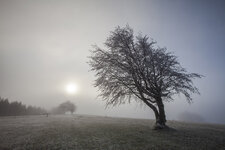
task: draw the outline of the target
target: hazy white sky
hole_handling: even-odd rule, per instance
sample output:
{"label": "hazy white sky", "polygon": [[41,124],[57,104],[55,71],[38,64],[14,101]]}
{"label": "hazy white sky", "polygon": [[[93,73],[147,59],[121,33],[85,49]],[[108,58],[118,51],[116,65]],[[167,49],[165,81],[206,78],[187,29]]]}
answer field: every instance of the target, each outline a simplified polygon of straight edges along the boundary
{"label": "hazy white sky", "polygon": [[[200,90],[201,95],[194,95],[194,103],[189,105],[182,96],[178,96],[174,102],[166,105],[167,119],[178,119],[179,114],[185,112],[190,112],[202,116],[205,120],[210,122],[225,123],[224,114],[225,98],[225,71],[224,67],[225,63],[225,3],[221,0],[210,1],[200,0],[185,1],[181,0],[160,1],[154,0],[145,1],[113,0],[109,1],[105,0],[81,0],[77,1],[61,0],[0,0],[0,96],[8,98],[12,101],[16,100],[24,103],[43,107],[49,109],[66,100],[70,100],[77,104],[78,109],[77,113],[83,113],[99,115],[145,118],[153,118],[153,112],[146,107],[141,107],[135,103],[105,110],[104,103],[100,99],[96,99],[97,93],[97,89],[93,87],[95,77],[93,72],[89,72],[90,68],[87,63],[91,45],[96,44],[101,46],[109,34],[117,25],[124,26],[128,23],[134,30],[137,33],[141,32],[148,35],[157,41],[159,46],[166,47],[177,55],[182,65],[191,72],[196,72],[207,76],[202,79],[194,81]],[[70,82],[75,82],[80,87],[76,95],[70,95],[65,92],[65,85]]]}

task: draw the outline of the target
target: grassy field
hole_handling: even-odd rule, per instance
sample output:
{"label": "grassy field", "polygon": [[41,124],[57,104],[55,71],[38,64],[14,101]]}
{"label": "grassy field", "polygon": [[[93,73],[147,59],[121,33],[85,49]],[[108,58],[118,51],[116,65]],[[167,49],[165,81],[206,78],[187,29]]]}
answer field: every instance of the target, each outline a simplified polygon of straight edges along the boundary
{"label": "grassy field", "polygon": [[168,125],[174,129],[159,131],[151,130],[154,123],[154,120],[117,118],[103,117],[82,115],[48,116],[50,117],[43,116],[4,117],[0,117],[0,148],[5,150],[12,149],[17,150],[26,149],[33,150],[31,149],[44,150],[50,149],[55,150],[68,150],[72,149],[79,150],[175,150],[217,150],[225,150],[225,125],[194,124],[172,121],[168,121]]}

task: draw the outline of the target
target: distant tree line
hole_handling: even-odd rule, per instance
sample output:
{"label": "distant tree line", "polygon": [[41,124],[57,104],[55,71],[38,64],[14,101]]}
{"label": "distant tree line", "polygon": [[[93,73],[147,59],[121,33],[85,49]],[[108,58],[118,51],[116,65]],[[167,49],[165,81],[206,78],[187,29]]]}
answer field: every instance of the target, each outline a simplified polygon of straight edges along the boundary
{"label": "distant tree line", "polygon": [[15,101],[13,102],[9,102],[8,99],[2,98],[0,96],[0,116],[10,116],[27,115],[38,115],[45,114],[48,112],[44,109],[39,107],[31,106],[27,106],[23,104],[20,102]]}

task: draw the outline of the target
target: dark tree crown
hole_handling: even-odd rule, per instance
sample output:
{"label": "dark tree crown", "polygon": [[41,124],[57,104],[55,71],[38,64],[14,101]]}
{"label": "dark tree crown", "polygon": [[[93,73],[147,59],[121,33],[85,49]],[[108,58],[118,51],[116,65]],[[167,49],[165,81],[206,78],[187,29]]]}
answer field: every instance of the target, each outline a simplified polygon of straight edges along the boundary
{"label": "dark tree crown", "polygon": [[199,93],[198,89],[193,84],[193,78],[201,78],[202,76],[196,73],[188,73],[180,64],[176,56],[165,48],[157,47],[155,41],[151,40],[146,36],[139,35],[135,38],[132,30],[128,25],[124,28],[118,27],[110,34],[105,43],[105,49],[99,48],[98,46],[94,46],[89,63],[92,70],[96,72],[96,77],[95,86],[99,88],[101,92],[100,96],[105,100],[107,105],[114,105],[124,103],[127,101],[130,102],[131,98],[143,101],[146,103],[155,104],[159,98],[163,100],[172,100],[174,94],[183,93],[188,102],[192,102],[191,93]]}

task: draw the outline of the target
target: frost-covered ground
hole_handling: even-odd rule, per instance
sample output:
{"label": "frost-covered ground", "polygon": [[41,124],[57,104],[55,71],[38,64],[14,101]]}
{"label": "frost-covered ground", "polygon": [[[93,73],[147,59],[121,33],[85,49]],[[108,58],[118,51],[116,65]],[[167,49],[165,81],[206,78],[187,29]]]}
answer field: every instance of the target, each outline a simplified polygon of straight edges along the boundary
{"label": "frost-covered ground", "polygon": [[174,149],[181,150],[208,150],[216,150],[218,149],[225,150],[225,125],[219,125],[193,124],[173,121],[168,121],[168,125],[174,129],[163,131],[155,131],[151,129],[154,122],[153,120],[135,119],[114,118],[82,115],[49,116],[49,117],[43,116],[4,117],[0,117],[0,149],[8,150],[9,149],[27,149],[48,150],[46,149],[68,150],[72,149],[79,150],[151,150],[170,150]]}

